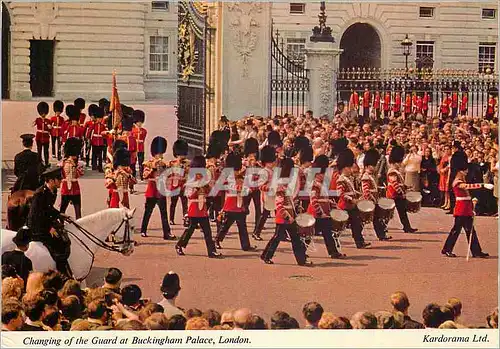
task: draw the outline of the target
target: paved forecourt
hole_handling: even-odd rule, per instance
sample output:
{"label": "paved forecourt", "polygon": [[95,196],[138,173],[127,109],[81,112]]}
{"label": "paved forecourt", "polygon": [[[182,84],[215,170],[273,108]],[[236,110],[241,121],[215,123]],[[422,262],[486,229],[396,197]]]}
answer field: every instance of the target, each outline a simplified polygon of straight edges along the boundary
{"label": "paved forecourt", "polygon": [[[390,309],[389,296],[393,291],[404,290],[411,299],[410,316],[421,319],[421,311],[429,301],[444,304],[449,297],[459,297],[464,303],[462,321],[467,324],[484,325],[486,316],[497,305],[498,293],[498,220],[488,217],[476,217],[476,224],[482,248],[493,256],[489,259],[465,259],[467,248],[464,234],[459,239],[454,252],[460,257],[452,259],[441,256],[440,251],[454,218],[438,209],[424,208],[417,214],[410,215],[410,219],[419,232],[415,234],[402,233],[397,217],[390,223],[389,230],[394,239],[388,242],[377,242],[371,226],[365,232],[368,241],[372,242],[372,248],[357,251],[349,234],[342,238],[344,251],[349,257],[344,260],[329,260],[322,238],[315,238],[315,251],[308,252],[315,266],[311,268],[296,266],[290,243],[282,242],[274,258],[275,265],[266,265],[258,257],[271,236],[274,224],[269,220],[263,235],[265,241],[252,243],[258,246],[258,252],[244,252],[240,250],[236,227],[232,228],[221,249],[225,258],[221,260],[208,259],[201,233],[196,232],[185,251],[187,256],[177,256],[174,249],[175,242],[163,240],[159,213],[156,208],[150,223],[149,238],[143,238],[137,233],[134,238],[140,243],[131,257],[101,250],[97,254],[93,270],[88,280],[90,285],[101,284],[105,269],[112,266],[119,267],[124,273],[124,284],[134,283],[140,285],[144,296],[156,301],[161,300],[160,285],[163,275],[172,269],[180,274],[182,286],[178,304],[184,308],[196,307],[202,309],[214,308],[220,311],[245,306],[268,319],[275,310],[284,310],[301,320],[301,306],[308,301],[319,301],[327,311],[340,315],[350,316],[355,312],[363,310],[373,311]],[[83,216],[106,208],[106,192],[102,174],[88,171],[81,180]],[[143,109],[148,109],[146,126],[152,135],[163,134],[169,140],[169,155],[176,136],[176,124],[172,106],[145,105]],[[135,226],[139,229],[144,209],[144,196],[145,184],[138,184],[139,193],[131,196],[131,207],[136,207]],[[180,202],[172,231],[179,237],[183,232]],[[3,220],[5,217],[8,179],[4,180],[3,205]],[[24,129],[10,126],[10,132],[23,133],[30,130],[28,123],[23,123]],[[248,220],[249,230],[254,229],[253,207]],[[28,115],[22,103],[14,103],[21,113]],[[17,141],[17,135],[8,135],[2,140]],[[66,213],[75,215],[71,205]],[[35,109],[30,109],[31,115],[36,116]],[[31,108],[36,104],[25,103]],[[216,234],[213,224],[211,233]],[[6,123],[4,110],[4,132]]]}

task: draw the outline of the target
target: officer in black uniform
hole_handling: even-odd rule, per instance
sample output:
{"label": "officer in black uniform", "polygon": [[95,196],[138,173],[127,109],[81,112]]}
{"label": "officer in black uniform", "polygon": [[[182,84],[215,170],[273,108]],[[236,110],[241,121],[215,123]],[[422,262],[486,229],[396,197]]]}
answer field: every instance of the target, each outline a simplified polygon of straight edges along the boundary
{"label": "officer in black uniform", "polygon": [[34,135],[32,134],[23,134],[21,137],[24,150],[16,155],[14,161],[14,174],[16,175],[17,179],[11,190],[12,193],[21,190],[31,190],[35,191],[41,185],[40,176],[44,169],[44,166],[37,153],[32,151]]}
{"label": "officer in black uniform", "polygon": [[35,192],[28,217],[27,224],[31,231],[32,241],[37,241],[41,242],[46,246],[55,262],[57,270],[66,276],[71,278],[72,274],[68,263],[68,259],[70,254],[70,241],[67,233],[63,231],[64,224],[63,221],[64,215],[59,212],[54,206],[57,196],[57,189],[60,188],[62,177],[62,169],[59,167],[48,170],[41,175],[45,184]]}
{"label": "officer in black uniform", "polygon": [[18,231],[16,235],[12,240],[16,246],[16,249],[12,251],[8,251],[2,254],[1,259],[2,265],[6,264],[15,267],[17,273],[24,281],[25,286],[30,272],[34,269],[33,268],[32,263],[30,259],[26,257],[24,253],[28,250],[29,244],[31,238],[29,229],[27,227],[23,227]]}

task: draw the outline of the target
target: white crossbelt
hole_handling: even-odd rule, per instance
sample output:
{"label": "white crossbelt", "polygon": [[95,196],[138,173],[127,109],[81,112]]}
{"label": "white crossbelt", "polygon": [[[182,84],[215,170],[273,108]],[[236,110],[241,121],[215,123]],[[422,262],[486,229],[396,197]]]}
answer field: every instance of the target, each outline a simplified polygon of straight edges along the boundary
{"label": "white crossbelt", "polygon": [[72,179],[70,180],[66,179],[61,180],[64,182],[70,182],[68,181],[74,182],[78,182],[78,179]]}
{"label": "white crossbelt", "polygon": [[456,197],[456,201],[468,201],[472,199],[470,196],[466,196],[468,197]]}

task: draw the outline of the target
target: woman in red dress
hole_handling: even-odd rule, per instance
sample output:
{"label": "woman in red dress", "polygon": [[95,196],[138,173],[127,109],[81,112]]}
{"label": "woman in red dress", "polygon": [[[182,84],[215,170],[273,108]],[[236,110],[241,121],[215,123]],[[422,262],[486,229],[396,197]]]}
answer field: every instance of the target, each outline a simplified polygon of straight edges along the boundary
{"label": "woman in red dress", "polygon": [[444,210],[449,210],[450,206],[450,198],[448,190],[448,185],[450,170],[449,164],[451,155],[451,149],[449,145],[445,145],[443,153],[438,167],[439,175],[439,189],[441,196],[441,201],[442,203],[441,208],[446,209]]}

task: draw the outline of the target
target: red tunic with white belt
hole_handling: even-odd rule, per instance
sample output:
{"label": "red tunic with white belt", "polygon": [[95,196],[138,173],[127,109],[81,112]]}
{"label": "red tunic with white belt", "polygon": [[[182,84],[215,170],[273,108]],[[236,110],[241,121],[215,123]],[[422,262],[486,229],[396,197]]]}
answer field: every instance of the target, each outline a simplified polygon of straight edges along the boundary
{"label": "red tunic with white belt", "polygon": [[355,189],[354,182],[347,175],[341,174],[337,181],[337,190],[339,190],[339,194],[338,208],[345,210],[350,210],[355,208],[356,206],[354,202],[358,195]]}
{"label": "red tunic with white belt", "polygon": [[92,135],[93,125],[94,127],[94,121],[92,120],[88,120],[83,127],[84,131],[84,136],[85,140],[90,140]]}
{"label": "red tunic with white belt", "polygon": [[105,124],[101,122],[96,121],[93,125],[92,127],[91,134],[91,145],[94,146],[104,146],[104,134],[103,134],[107,129]]}
{"label": "red tunic with white belt", "polygon": [[428,109],[430,96],[426,93],[425,92],[422,100],[422,109],[423,111],[427,111]]}
{"label": "red tunic with white belt", "polygon": [[357,92],[355,91],[351,94],[349,102],[349,110],[355,110],[359,109],[359,96]]}
{"label": "red tunic with white belt", "polygon": [[141,152],[144,153],[145,149],[144,145],[147,134],[147,130],[146,129],[142,127],[135,126],[132,130],[132,134],[136,141],[137,145],[137,152]]}
{"label": "red tunic with white belt", "polygon": [[276,203],[275,220],[276,224],[289,224],[293,223],[295,216],[294,208],[293,203],[293,197],[287,196],[287,192],[288,186],[286,185],[281,185],[277,187],[276,199]]}
{"label": "red tunic with white belt", "polygon": [[310,201],[309,205],[307,209],[307,213],[311,214],[316,218],[326,218],[330,217],[331,210],[336,208],[336,205],[332,198],[331,198],[322,191],[323,184],[325,176],[324,174],[316,174],[313,184],[310,196]]}
{"label": "red tunic with white belt", "polygon": [[470,217],[474,215],[473,208],[473,204],[472,199],[469,192],[470,189],[478,189],[483,186],[480,184],[468,184],[462,179],[456,178],[453,183],[453,191],[456,197],[456,201],[453,216],[463,216]]}
{"label": "red tunic with white belt", "polygon": [[381,98],[379,94],[376,94],[374,98],[373,104],[373,108],[376,110],[379,110],[381,106]]}
{"label": "red tunic with white belt", "polygon": [[362,196],[364,200],[369,200],[375,203],[377,203],[378,199],[378,186],[376,181],[373,175],[368,173],[369,172],[364,172],[361,179],[362,185]]}
{"label": "red tunic with white belt", "polygon": [[186,195],[188,199],[188,217],[193,218],[201,218],[208,217],[208,209],[206,201],[206,198],[210,191],[210,187],[207,185],[200,188],[191,187],[186,191]]}
{"label": "red tunic with white belt", "polygon": [[52,125],[51,130],[51,136],[56,137],[61,137],[63,134],[63,128],[64,122],[65,122],[63,117],[59,115],[53,115],[50,120]]}
{"label": "red tunic with white belt", "polygon": [[384,97],[384,105],[383,107],[384,111],[388,111],[390,110],[391,102],[391,96],[390,94],[386,94]]}
{"label": "red tunic with white belt", "polygon": [[468,108],[468,97],[465,93],[464,95],[463,93],[460,106],[460,110],[463,112],[465,112]]}
{"label": "red tunic with white belt", "polygon": [[63,178],[61,186],[61,195],[81,195],[78,178],[83,176],[84,172],[82,167],[78,165],[76,161],[71,158],[63,160],[63,167],[62,176]]}
{"label": "red tunic with white belt", "polygon": [[243,187],[244,178],[244,174],[245,173],[241,172],[235,175],[236,183],[235,188],[225,191],[225,198],[223,208],[223,212],[228,212],[241,213],[247,211],[243,203],[243,196],[241,192]]}
{"label": "red tunic with white belt", "polygon": [[405,99],[405,110],[404,108],[405,113],[410,113],[411,111],[412,103],[412,99],[410,95],[407,95]]}
{"label": "red tunic with white belt", "polygon": [[400,112],[401,108],[401,97],[400,95],[396,95],[393,108],[393,112]]}
{"label": "red tunic with white belt", "polygon": [[36,130],[35,141],[44,144],[46,144],[50,142],[50,138],[51,122],[50,120],[46,118],[38,117],[35,121]]}
{"label": "red tunic with white belt", "polygon": [[387,177],[387,182],[386,197],[390,199],[394,199],[405,198],[405,192],[404,181],[403,177],[397,168],[392,167],[388,170]]}
{"label": "red tunic with white belt", "polygon": [[75,138],[81,139],[83,138],[84,130],[80,125],[76,123],[77,124],[69,124],[67,127],[65,131],[66,139],[74,137]]}
{"label": "red tunic with white belt", "polygon": [[158,170],[155,166],[155,162],[159,160],[156,159],[152,159],[144,163],[143,178],[148,180],[148,182],[145,194],[145,198],[160,198],[164,196],[159,192],[157,187],[157,183],[156,183],[158,175]]}
{"label": "red tunic with white belt", "polygon": [[362,103],[364,108],[366,108],[370,107],[371,99],[371,95],[369,91],[365,91],[363,95],[363,99]]}

